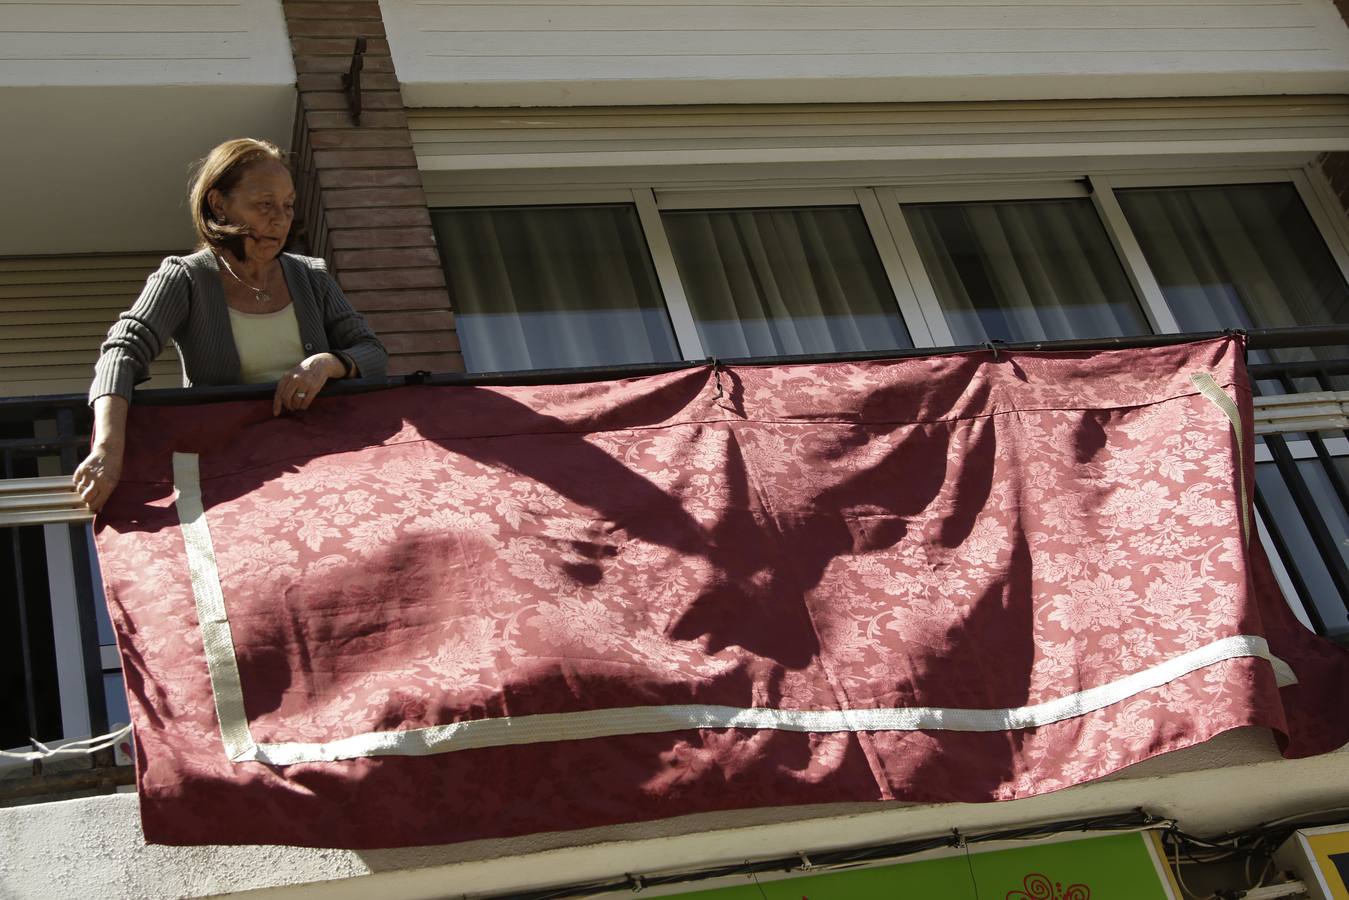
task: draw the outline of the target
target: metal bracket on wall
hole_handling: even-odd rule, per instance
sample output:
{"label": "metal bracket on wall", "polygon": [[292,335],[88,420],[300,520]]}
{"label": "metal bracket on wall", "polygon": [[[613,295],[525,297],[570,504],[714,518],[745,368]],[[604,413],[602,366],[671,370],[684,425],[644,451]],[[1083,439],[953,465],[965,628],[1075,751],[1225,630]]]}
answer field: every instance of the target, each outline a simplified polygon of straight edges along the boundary
{"label": "metal bracket on wall", "polygon": [[367,39],[363,37],[357,37],[355,42],[349,71],[342,76],[342,83],[343,89],[347,96],[354,125],[359,126],[362,112],[362,97],[361,74],[363,67],[363,58],[367,48]]}

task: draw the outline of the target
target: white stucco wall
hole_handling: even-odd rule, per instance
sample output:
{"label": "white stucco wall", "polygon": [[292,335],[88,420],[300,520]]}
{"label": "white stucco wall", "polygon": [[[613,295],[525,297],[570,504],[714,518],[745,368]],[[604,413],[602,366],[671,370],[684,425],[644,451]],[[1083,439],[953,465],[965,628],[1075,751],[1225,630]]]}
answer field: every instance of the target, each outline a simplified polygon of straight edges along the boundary
{"label": "white stucco wall", "polygon": [[603,4],[513,0],[381,0],[389,41],[409,106],[554,106],[610,104],[938,101],[1336,93],[1349,89],[1349,33],[1330,0],[1294,0],[1278,4],[1249,0],[1177,0],[1171,3],[1101,0],[1068,3],[1039,0],[957,0],[939,4],[906,0],[835,4],[795,0],[618,0]]}
{"label": "white stucco wall", "polygon": [[753,810],[438,847],[361,852],[273,847],[168,847],[143,845],[134,794],[0,809],[0,898],[49,898],[55,896],[118,898],[197,897],[240,892],[290,900],[356,900],[477,896],[621,875],[704,867],[720,863],[900,840],[948,832],[954,827],[971,834],[1017,824],[1127,811],[1140,806],[1157,815],[1175,817],[1191,833],[1210,834],[1288,815],[1349,805],[1349,752],[1293,761],[1279,760],[1268,731],[1242,728],[1193,749],[1158,757],[1105,780],[1030,799],[1003,803],[914,806],[864,804]]}
{"label": "white stucco wall", "polygon": [[46,0],[0,4],[0,177],[5,215],[0,221],[0,256],[190,249],[193,238],[184,201],[189,165],[226,137],[251,136],[289,143],[295,106],[295,72],[279,0],[187,0],[170,4],[148,0]]}

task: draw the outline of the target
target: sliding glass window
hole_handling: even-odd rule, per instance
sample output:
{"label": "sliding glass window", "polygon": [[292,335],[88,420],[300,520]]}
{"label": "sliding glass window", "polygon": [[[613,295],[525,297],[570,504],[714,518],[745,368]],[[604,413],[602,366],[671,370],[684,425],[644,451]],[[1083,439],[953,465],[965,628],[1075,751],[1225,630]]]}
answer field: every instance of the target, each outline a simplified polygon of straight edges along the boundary
{"label": "sliding glass window", "polygon": [[676,360],[679,354],[652,261],[634,207],[624,205],[443,209],[433,212],[433,225],[444,262],[467,370],[481,372],[589,366]]}
{"label": "sliding glass window", "polygon": [[[1117,197],[1171,311],[1184,332],[1232,328],[1255,329],[1349,323],[1349,287],[1293,184],[1287,183],[1119,190]],[[1336,347],[1252,353],[1252,362],[1349,357],[1349,348]],[[1349,386],[1344,379],[1337,379],[1339,389]]]}
{"label": "sliding glass window", "polygon": [[666,211],[661,216],[705,353],[721,357],[765,356],[906,348],[913,346],[860,208],[853,206],[718,210]]}
{"label": "sliding glass window", "polygon": [[989,339],[1024,341],[1114,336],[1147,333],[1150,327],[1111,242],[1091,201],[1085,198],[1047,200],[903,205],[903,210],[927,275],[956,344],[973,344]]}

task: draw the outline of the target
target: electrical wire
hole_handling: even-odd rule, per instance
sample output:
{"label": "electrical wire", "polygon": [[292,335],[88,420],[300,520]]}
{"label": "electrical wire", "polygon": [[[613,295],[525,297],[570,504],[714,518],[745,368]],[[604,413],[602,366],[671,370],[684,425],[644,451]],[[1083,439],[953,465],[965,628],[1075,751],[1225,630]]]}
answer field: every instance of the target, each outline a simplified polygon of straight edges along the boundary
{"label": "electrical wire", "polygon": [[[945,835],[892,843],[809,853],[809,871],[831,871],[897,860],[930,850],[959,847],[963,844],[1025,840],[1068,833],[1133,831],[1151,828],[1165,828],[1175,824],[1139,809],[1130,812],[1024,826],[974,834],[955,832]],[[699,870],[652,874],[599,881],[562,885],[539,891],[510,894],[516,900],[566,900],[632,890],[636,887],[649,888],[697,883],[734,876],[748,876],[756,882],[759,873],[807,871],[806,859],[800,853],[789,856],[717,866]]]}
{"label": "electrical wire", "polygon": [[24,761],[39,761],[61,756],[91,755],[96,752],[112,747],[131,732],[131,725],[126,725],[110,733],[69,741],[53,748],[34,738],[28,740],[36,749],[32,751],[14,752],[0,750],[0,758]]}
{"label": "electrical wire", "polygon": [[974,893],[974,900],[980,900],[977,878],[975,874],[968,842],[964,842],[963,847],[965,854],[965,858],[970,878],[971,887]]}
{"label": "electrical wire", "polygon": [[1180,844],[1177,842],[1173,844],[1173,854],[1174,860],[1173,871],[1178,885],[1181,889],[1182,893],[1192,900],[1197,900],[1197,896],[1189,887],[1184,880],[1181,873],[1180,852]]}
{"label": "electrical wire", "polygon": [[[1174,869],[1178,884],[1190,898],[1198,898],[1183,881],[1182,868],[1186,865],[1202,865],[1241,857],[1245,885],[1239,890],[1246,891],[1265,885],[1275,872],[1274,853],[1296,831],[1303,828],[1342,823],[1349,806],[1287,816],[1209,838],[1190,835],[1174,825],[1166,830],[1163,837],[1175,862]],[[1253,876],[1253,866],[1258,863],[1261,867]]]}

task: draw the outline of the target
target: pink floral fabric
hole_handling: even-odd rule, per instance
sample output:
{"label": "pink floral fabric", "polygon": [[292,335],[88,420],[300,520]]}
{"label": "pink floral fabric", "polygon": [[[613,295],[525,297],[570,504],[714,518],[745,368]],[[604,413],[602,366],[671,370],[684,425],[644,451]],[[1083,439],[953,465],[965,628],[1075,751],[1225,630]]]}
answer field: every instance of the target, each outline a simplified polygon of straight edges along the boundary
{"label": "pink floral fabric", "polygon": [[[600,825],[728,808],[856,800],[991,801],[1061,789],[1245,724],[1273,728],[1289,756],[1325,752],[1349,740],[1336,700],[1349,685],[1345,653],[1298,626],[1274,586],[1258,544],[1243,533],[1239,468],[1231,423],[1189,378],[1206,371],[1249,413],[1249,389],[1235,339],[1148,350],[954,355],[898,361],[688,370],[632,380],[539,387],[412,387],[321,401],[304,414],[273,419],[265,402],[133,408],[125,482],[97,523],[100,562],[123,658],[137,739],[138,779],[146,840],[164,843],[279,843],[358,848],[435,843]],[[1042,703],[1134,674],[1225,637],[1260,635],[1299,682],[1280,689],[1265,659],[1225,659],[1098,710],[1041,727],[995,732],[932,730],[801,733],[774,729],[704,729],[282,766],[230,761],[223,751],[173,496],[171,453],[200,452],[202,490],[240,672],[249,726],[257,742],[318,741],[477,719],[682,704],[797,710],[933,707],[998,710]]]}

